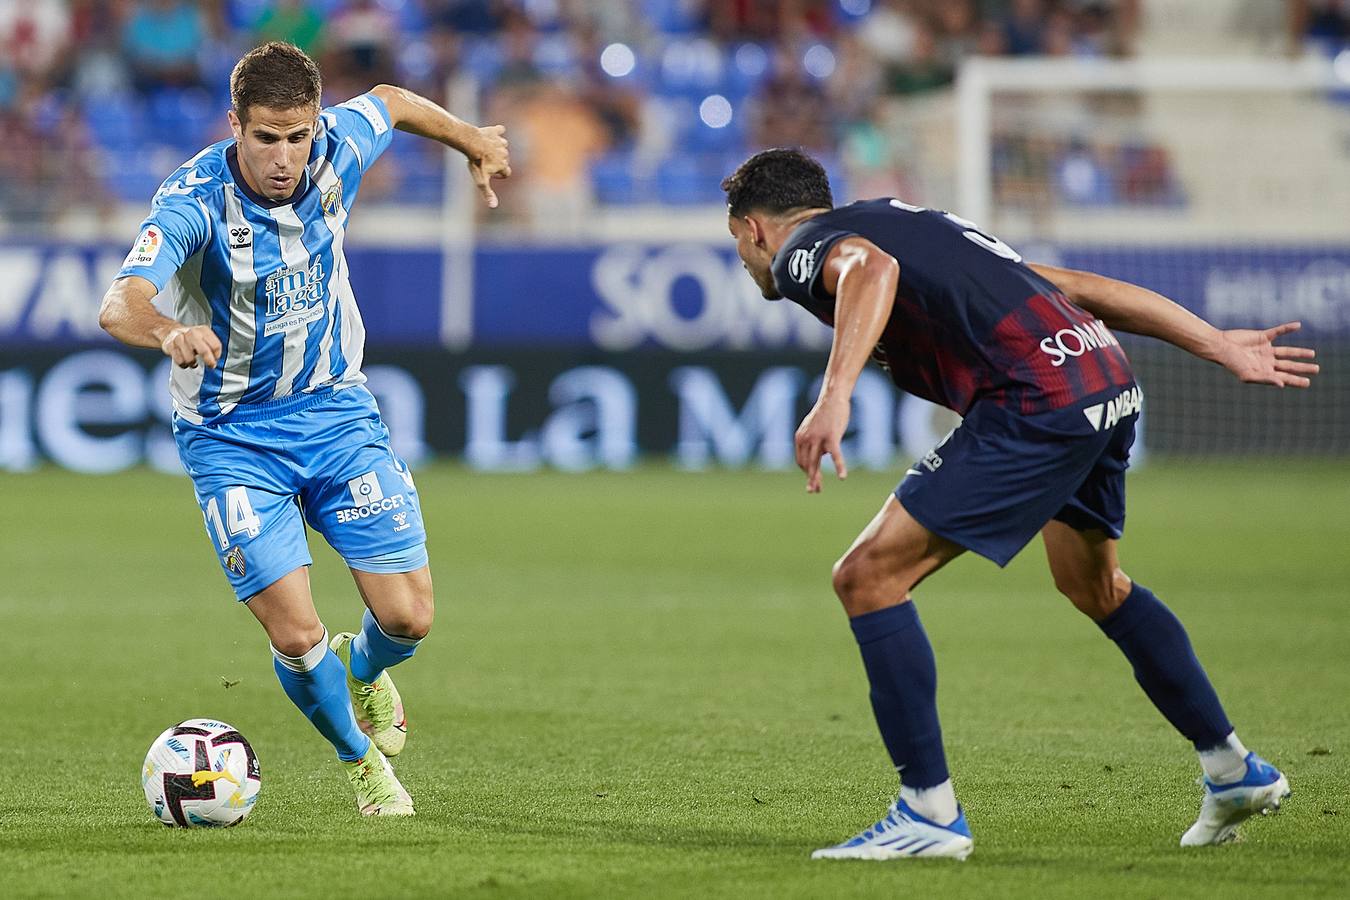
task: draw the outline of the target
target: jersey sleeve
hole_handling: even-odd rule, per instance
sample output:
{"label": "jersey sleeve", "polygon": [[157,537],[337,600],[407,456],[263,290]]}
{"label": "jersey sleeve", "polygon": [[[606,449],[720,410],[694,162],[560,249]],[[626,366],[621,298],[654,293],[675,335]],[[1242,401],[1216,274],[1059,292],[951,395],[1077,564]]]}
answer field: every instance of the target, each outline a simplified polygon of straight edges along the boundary
{"label": "jersey sleeve", "polygon": [[160,291],[183,263],[206,244],[211,234],[206,213],[194,199],[185,197],[171,203],[157,204],[142,224],[140,233],[117,275],[118,278],[136,275],[148,280]]}
{"label": "jersey sleeve", "polygon": [[350,139],[356,152],[363,174],[389,146],[393,137],[392,121],[384,102],[373,93],[367,93],[351,99],[337,106],[323,110],[333,117],[329,125],[331,139],[338,141]]}
{"label": "jersey sleeve", "polygon": [[776,256],[772,268],[776,287],[783,296],[807,307],[823,304],[833,305],[834,298],[824,290],[823,281],[824,262],[831,248],[839,241],[857,233],[808,222],[793,231]]}

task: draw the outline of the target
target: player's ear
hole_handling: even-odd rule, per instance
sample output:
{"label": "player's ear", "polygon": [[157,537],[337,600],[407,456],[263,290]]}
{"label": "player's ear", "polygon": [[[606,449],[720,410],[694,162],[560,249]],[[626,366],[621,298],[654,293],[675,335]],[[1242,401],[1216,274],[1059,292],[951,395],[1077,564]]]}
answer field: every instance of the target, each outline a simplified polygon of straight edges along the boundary
{"label": "player's ear", "polygon": [[234,137],[236,141],[242,141],[243,137],[242,126],[242,122],[234,109],[227,110],[227,117]]}
{"label": "player's ear", "polygon": [[765,244],[765,231],[763,223],[758,216],[751,214],[747,214],[744,218],[751,242],[757,247],[763,247]]}

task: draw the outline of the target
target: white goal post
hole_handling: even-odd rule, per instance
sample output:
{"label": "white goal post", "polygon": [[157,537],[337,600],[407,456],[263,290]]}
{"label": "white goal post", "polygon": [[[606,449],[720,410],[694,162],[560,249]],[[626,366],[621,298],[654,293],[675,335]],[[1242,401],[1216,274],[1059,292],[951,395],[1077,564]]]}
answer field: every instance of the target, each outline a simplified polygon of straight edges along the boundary
{"label": "white goal post", "polygon": [[1248,59],[1149,59],[1125,60],[1057,59],[1011,59],[973,56],[964,61],[957,77],[957,192],[961,214],[978,222],[991,222],[992,203],[991,186],[992,105],[996,94],[1021,92],[1045,95],[1102,91],[1163,93],[1174,92],[1209,94],[1296,94],[1350,88],[1350,67],[1311,56],[1296,61]]}

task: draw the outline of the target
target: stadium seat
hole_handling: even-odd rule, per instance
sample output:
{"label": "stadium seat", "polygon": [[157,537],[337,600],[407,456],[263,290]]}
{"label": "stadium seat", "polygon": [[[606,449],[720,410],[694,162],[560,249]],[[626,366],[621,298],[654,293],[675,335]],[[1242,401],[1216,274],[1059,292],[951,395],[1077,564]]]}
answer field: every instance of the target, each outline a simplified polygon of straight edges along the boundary
{"label": "stadium seat", "polygon": [[209,143],[209,136],[218,115],[211,107],[209,96],[203,91],[190,89],[170,89],[159,90],[150,96],[147,108],[147,127],[156,142],[163,143],[192,152]]}
{"label": "stadium seat", "polygon": [[638,189],[638,182],[634,170],[635,164],[631,153],[618,152],[605,155],[593,161],[590,167],[590,176],[597,201],[603,204],[630,205],[640,202],[642,198]]}
{"label": "stadium seat", "polygon": [[699,13],[702,4],[686,0],[642,0],[642,18],[660,32],[672,35],[679,35],[697,33],[702,23]]}
{"label": "stadium seat", "polygon": [[134,149],[139,146],[143,138],[145,126],[144,110],[139,98],[132,94],[108,95],[88,104],[84,111],[85,120],[96,143],[107,149]]}
{"label": "stadium seat", "polygon": [[504,57],[499,43],[492,37],[466,39],[462,54],[463,67],[467,74],[486,85],[493,84],[504,65]]}
{"label": "stadium seat", "polygon": [[675,206],[683,206],[717,202],[724,199],[720,188],[720,158],[704,154],[680,153],[665,160],[657,169],[656,187],[658,201]]}

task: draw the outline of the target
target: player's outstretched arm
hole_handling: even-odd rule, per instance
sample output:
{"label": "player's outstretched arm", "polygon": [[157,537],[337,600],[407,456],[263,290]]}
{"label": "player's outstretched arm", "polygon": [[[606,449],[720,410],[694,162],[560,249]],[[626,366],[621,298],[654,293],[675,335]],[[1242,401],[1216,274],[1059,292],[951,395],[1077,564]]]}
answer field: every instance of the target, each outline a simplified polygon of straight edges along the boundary
{"label": "player's outstretched arm", "polygon": [[384,102],[394,128],[436,140],[461,152],[466,156],[472,178],[490,208],[496,208],[498,201],[490,182],[493,177],[505,178],[511,175],[507,141],[504,135],[505,127],[500,125],[476,127],[456,117],[432,101],[402,87],[380,84],[371,91]]}
{"label": "player's outstretched arm", "polygon": [[1092,273],[1038,264],[1029,264],[1034,271],[1049,280],[1073,302],[1095,316],[1112,329],[1153,337],[1169,342],[1197,356],[1223,366],[1244,382],[1305,389],[1320,367],[1308,361],[1315,357],[1314,349],[1274,344],[1276,339],[1299,329],[1300,323],[1290,322],[1265,329],[1239,329],[1222,331],[1164,296],[1139,286]]}
{"label": "player's outstretched arm", "polygon": [[851,396],[858,377],[881,337],[893,308],[899,273],[898,261],[871,242],[859,237],[849,237],[837,242],[827,254],[821,276],[823,289],[835,296],[834,333],[832,346],[818,399],[797,430],[795,437],[796,463],[808,475],[807,492],[816,493],[821,490],[820,461],[826,453],[833,459],[839,479],[847,478],[847,470],[840,444],[849,420]]}
{"label": "player's outstretched arm", "polygon": [[208,367],[215,368],[222,351],[220,340],[207,325],[187,326],[158,312],[151,302],[158,292],[151,281],[138,276],[126,276],[115,281],[102,300],[99,316],[99,326],[120,341],[131,346],[147,348],[158,348],[181,368],[195,367],[199,359]]}

